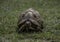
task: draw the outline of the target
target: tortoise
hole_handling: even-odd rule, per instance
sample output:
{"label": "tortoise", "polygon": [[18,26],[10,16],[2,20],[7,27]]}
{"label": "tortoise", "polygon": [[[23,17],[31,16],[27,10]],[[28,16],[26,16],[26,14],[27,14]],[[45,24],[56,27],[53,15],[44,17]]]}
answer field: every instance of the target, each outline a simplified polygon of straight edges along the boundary
{"label": "tortoise", "polygon": [[43,25],[43,20],[41,16],[38,11],[37,11],[32,8],[31,8],[27,9],[27,10],[22,12],[19,17],[18,22],[18,26],[17,30],[19,33],[22,32],[34,32],[35,31],[36,32],[41,31],[42,33]]}

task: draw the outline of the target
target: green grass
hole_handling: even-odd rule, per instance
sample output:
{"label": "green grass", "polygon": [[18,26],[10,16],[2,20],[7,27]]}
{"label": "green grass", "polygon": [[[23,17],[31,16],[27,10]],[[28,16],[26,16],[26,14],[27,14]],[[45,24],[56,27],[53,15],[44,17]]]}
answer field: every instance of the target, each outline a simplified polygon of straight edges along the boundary
{"label": "green grass", "polygon": [[[26,39],[26,42],[37,42],[38,41],[38,42],[53,42],[54,41],[54,42],[60,42],[60,0],[0,0],[0,42],[25,42]],[[40,14],[40,13],[44,20],[44,28],[42,33],[21,33],[21,34],[19,34],[16,32],[16,28],[17,28],[17,21],[18,21],[18,18],[21,12],[29,8],[33,8],[36,9],[37,11],[39,11]],[[31,39],[33,39],[31,40]],[[34,40],[32,41],[32,40]]]}

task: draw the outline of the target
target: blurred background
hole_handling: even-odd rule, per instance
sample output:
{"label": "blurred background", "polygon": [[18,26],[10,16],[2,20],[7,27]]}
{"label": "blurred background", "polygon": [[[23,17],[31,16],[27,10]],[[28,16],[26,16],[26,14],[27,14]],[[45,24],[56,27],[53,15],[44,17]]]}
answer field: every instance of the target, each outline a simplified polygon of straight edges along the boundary
{"label": "blurred background", "polygon": [[[60,0],[0,0],[0,42],[60,42]],[[39,12],[43,18],[44,22],[44,26],[43,33],[24,33],[18,34],[16,31],[18,18],[21,12],[22,12],[27,9],[29,8],[33,8]]]}

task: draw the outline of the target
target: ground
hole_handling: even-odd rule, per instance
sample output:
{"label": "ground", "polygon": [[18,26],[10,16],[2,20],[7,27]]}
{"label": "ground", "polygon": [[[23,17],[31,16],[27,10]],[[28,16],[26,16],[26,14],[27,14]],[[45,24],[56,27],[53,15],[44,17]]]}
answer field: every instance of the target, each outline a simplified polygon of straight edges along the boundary
{"label": "ground", "polygon": [[[60,42],[60,0],[0,0],[0,42]],[[18,18],[21,12],[29,8],[33,8],[38,11],[39,11],[39,12],[41,15],[44,21],[44,28],[42,33],[38,32],[39,33],[22,33],[18,34],[16,31]]]}

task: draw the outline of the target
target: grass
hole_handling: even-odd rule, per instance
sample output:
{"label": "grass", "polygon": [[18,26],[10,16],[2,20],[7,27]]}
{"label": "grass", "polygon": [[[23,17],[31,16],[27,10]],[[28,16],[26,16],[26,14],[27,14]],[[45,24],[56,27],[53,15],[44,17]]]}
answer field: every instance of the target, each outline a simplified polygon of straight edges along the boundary
{"label": "grass", "polygon": [[[60,0],[0,0],[0,42],[60,42]],[[21,12],[29,8],[33,8],[37,10],[38,12],[39,10],[39,12],[43,18],[44,20],[44,28],[42,33],[24,33],[18,34],[16,31],[18,18]],[[31,39],[32,39],[32,40],[31,41]]]}

